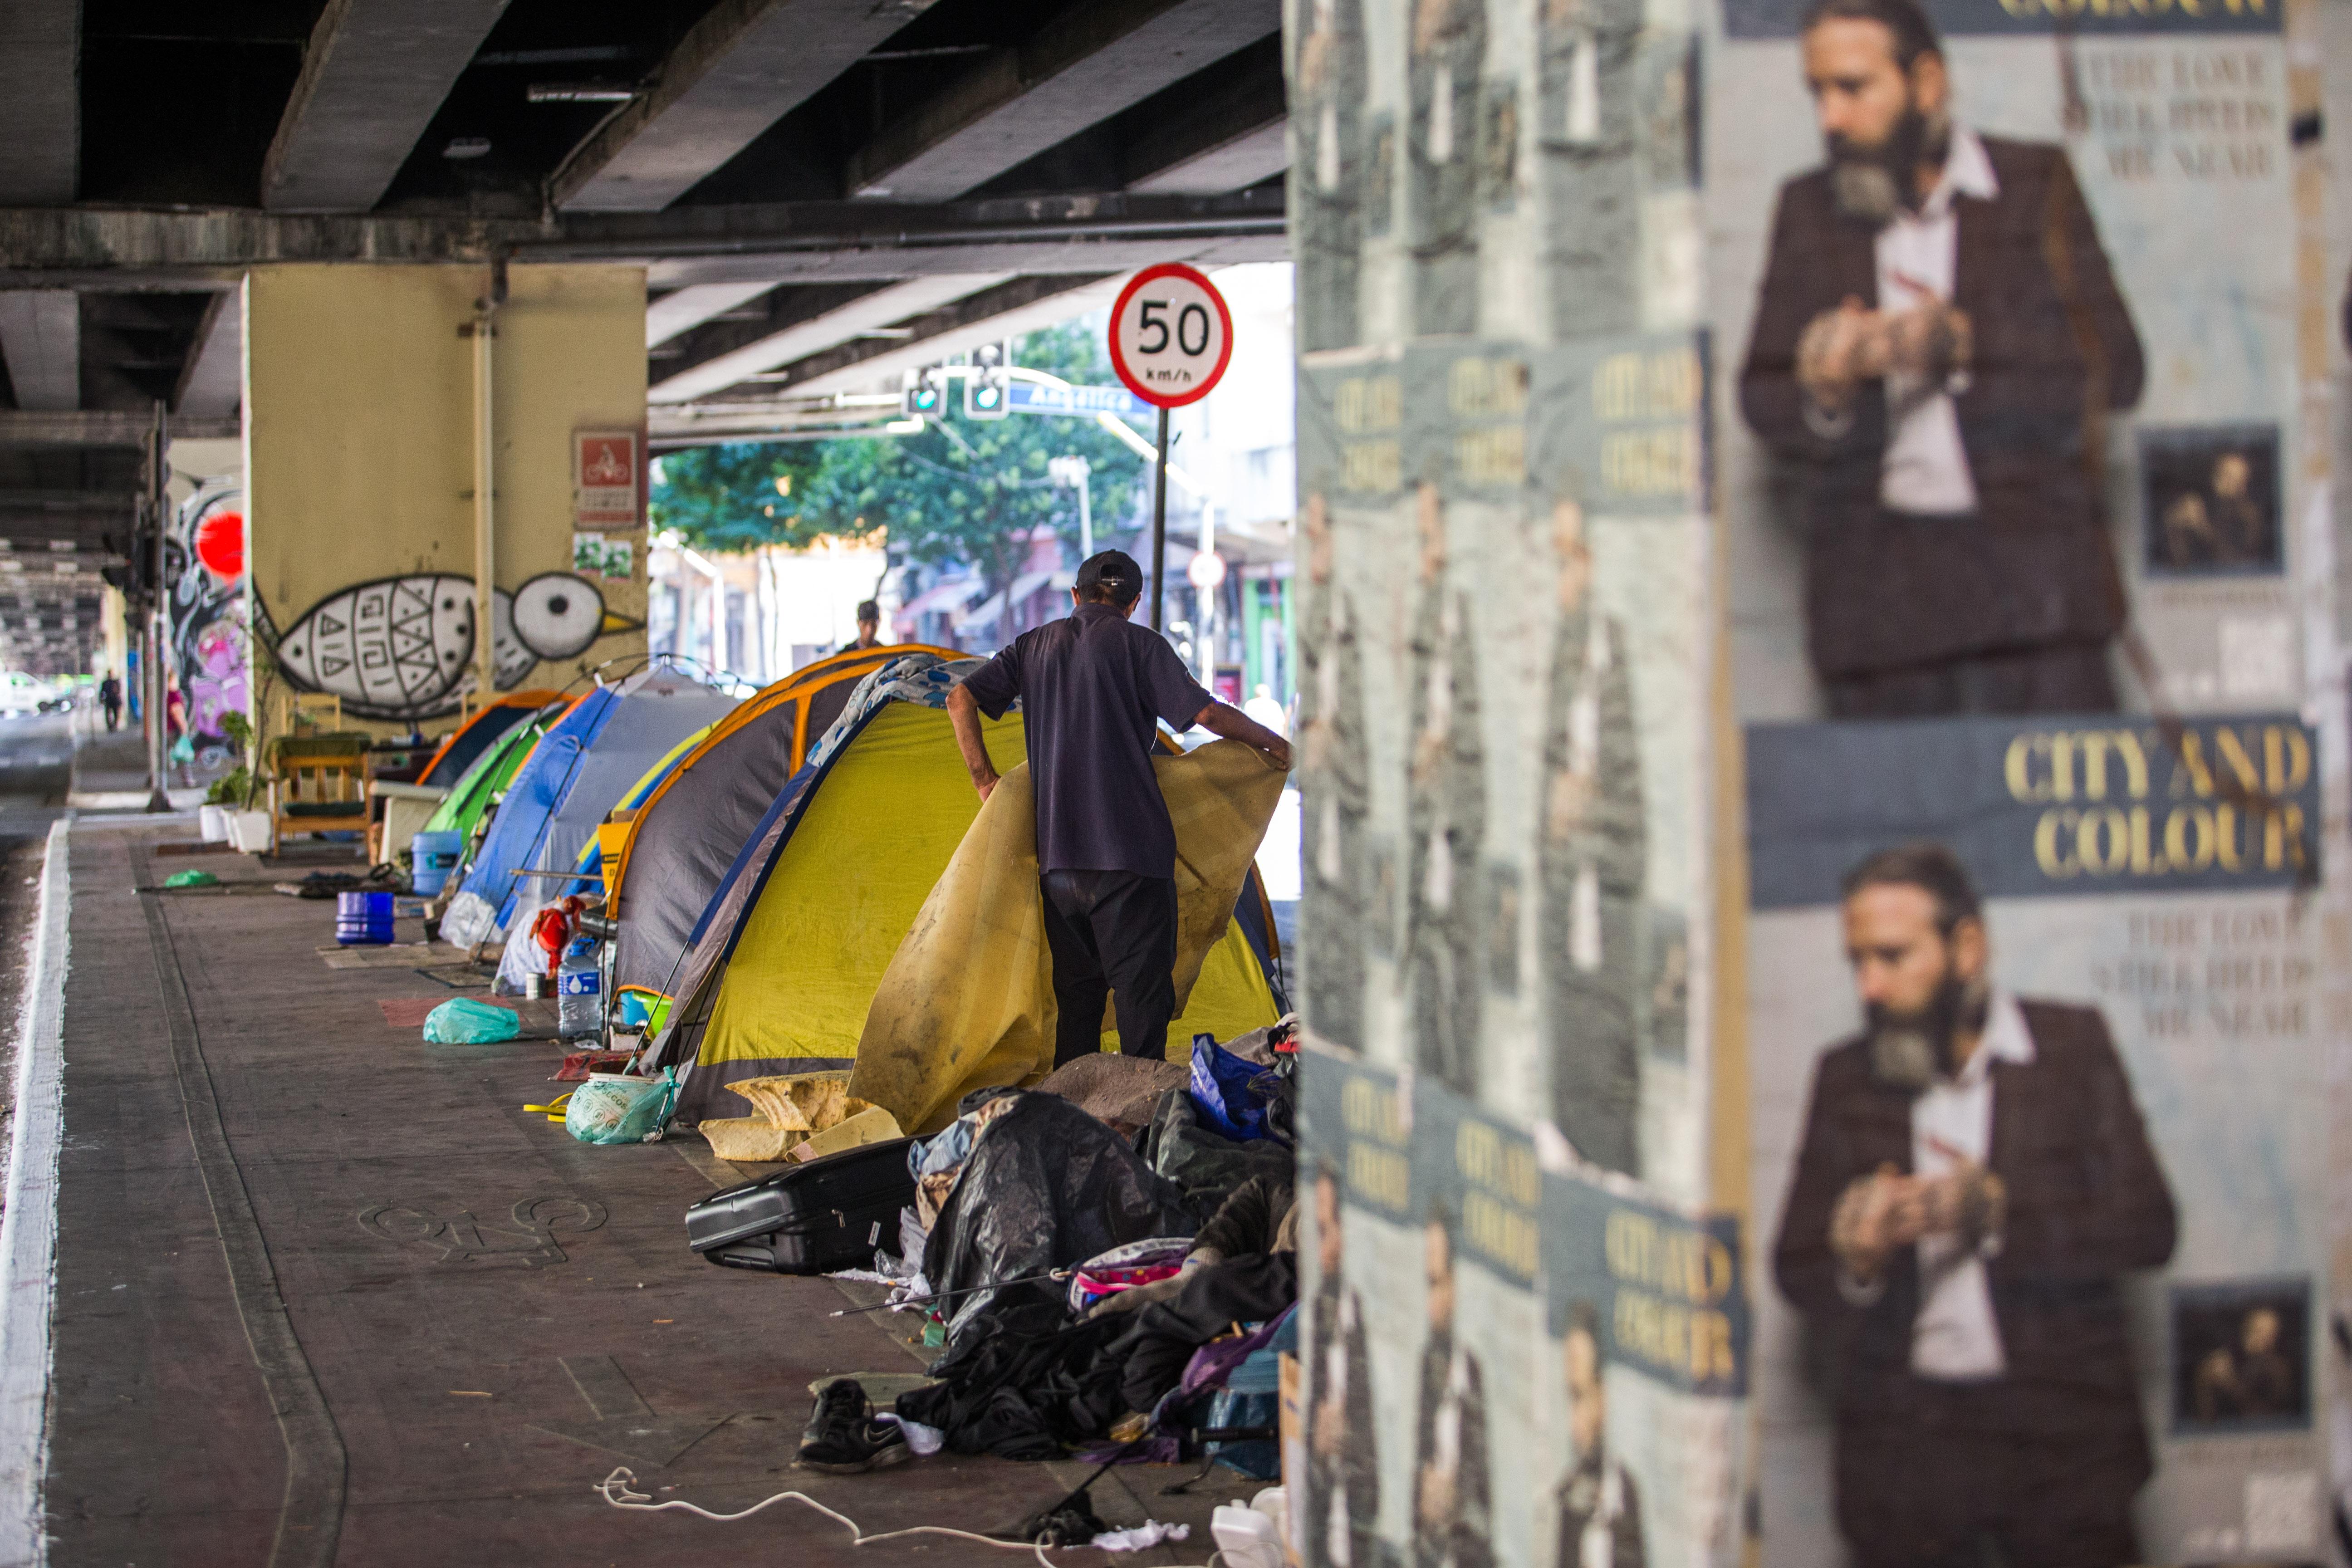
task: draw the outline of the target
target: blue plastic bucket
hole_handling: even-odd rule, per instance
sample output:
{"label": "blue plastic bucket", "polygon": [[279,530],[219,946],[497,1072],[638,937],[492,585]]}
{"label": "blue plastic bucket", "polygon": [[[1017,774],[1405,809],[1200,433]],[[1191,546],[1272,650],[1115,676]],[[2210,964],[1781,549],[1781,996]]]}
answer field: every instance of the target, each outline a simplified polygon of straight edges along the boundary
{"label": "blue plastic bucket", "polygon": [[394,895],[389,892],[341,892],[338,897],[336,941],[342,945],[390,945],[394,939]]}
{"label": "blue plastic bucket", "polygon": [[464,835],[457,832],[424,832],[414,835],[412,840],[412,889],[416,895],[428,898],[437,895],[457,867],[464,847]]}

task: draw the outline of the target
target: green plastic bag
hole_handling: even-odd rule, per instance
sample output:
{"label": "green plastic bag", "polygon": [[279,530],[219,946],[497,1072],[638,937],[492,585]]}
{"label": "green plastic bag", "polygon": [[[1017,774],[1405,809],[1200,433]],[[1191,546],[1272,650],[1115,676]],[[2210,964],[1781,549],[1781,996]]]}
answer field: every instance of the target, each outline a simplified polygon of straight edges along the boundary
{"label": "green plastic bag", "polygon": [[674,1068],[665,1068],[657,1079],[610,1073],[592,1073],[588,1082],[571,1093],[565,1115],[566,1130],[578,1141],[596,1144],[613,1144],[656,1141],[673,1110],[677,1088]]}
{"label": "green plastic bag", "polygon": [[167,889],[203,888],[218,886],[218,878],[214,874],[205,870],[191,868],[176,872],[167,878],[163,885]]}
{"label": "green plastic bag", "polygon": [[426,1016],[422,1037],[429,1043],[492,1043],[515,1039],[520,1029],[520,1016],[512,1010],[467,998],[457,998],[438,1005]]}

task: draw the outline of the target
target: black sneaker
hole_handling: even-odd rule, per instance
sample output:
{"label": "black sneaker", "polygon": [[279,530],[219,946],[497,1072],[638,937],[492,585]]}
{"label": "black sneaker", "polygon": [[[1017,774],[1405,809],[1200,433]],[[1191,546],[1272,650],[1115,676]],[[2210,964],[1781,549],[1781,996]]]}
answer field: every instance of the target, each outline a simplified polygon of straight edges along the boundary
{"label": "black sneaker", "polygon": [[908,1458],[911,1451],[898,1426],[877,1420],[860,1383],[845,1377],[829,1384],[820,1392],[812,1419],[803,1434],[795,1462],[796,1467],[830,1474],[853,1474],[897,1464]]}

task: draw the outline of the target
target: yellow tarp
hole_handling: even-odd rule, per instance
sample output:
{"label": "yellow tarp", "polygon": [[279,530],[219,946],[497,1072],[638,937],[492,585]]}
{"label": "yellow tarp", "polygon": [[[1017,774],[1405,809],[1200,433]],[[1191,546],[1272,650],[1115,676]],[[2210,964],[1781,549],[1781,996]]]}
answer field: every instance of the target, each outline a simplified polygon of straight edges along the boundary
{"label": "yellow tarp", "polygon": [[[869,1005],[897,948],[981,808],[944,711],[902,701],[887,704],[837,757],[783,847],[729,960],[698,1057],[701,1064],[767,1058],[848,1058],[855,1054]],[[1014,766],[1024,756],[1025,732],[1017,713],[982,727],[991,753],[1000,768]],[[1030,898],[1038,897],[1032,870]]]}
{"label": "yellow tarp", "polygon": [[[1055,1020],[1035,858],[1033,792],[1025,765],[1007,773],[966,834],[880,980],[856,1047],[850,1093],[887,1109],[911,1131],[929,1132],[947,1123],[960,1098],[981,1086],[1029,1082],[1051,1068]],[[1171,1058],[1182,1060],[1195,1030],[1223,1039],[1276,1020],[1266,980],[1230,915],[1286,782],[1260,753],[1235,742],[1217,742],[1188,754],[1154,757],[1176,834],[1179,902],[1178,1018],[1170,1028]]]}

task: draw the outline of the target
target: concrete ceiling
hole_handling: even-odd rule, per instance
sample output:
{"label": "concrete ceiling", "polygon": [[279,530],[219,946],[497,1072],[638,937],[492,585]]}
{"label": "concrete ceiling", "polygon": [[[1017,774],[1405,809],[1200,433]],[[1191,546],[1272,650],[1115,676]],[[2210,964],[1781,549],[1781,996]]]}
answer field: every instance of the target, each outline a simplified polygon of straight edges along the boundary
{"label": "concrete ceiling", "polygon": [[[665,427],[694,425],[696,404],[772,403],[892,383],[902,370],[1085,310],[1125,271],[1159,260],[1234,263],[1284,256],[1286,141],[1276,0],[11,0],[0,13],[0,638],[11,636],[11,584],[37,584],[47,605],[75,604],[107,537],[129,534],[140,451],[162,404],[178,436],[236,434],[242,369],[241,279],[252,267],[282,262],[615,261],[646,268],[649,384]],[[68,547],[28,576],[23,546]]]}

